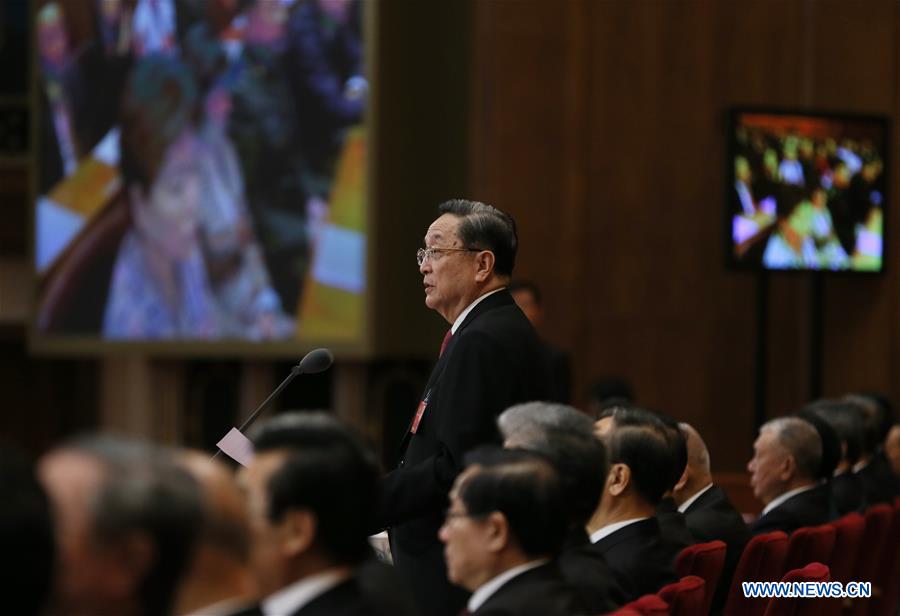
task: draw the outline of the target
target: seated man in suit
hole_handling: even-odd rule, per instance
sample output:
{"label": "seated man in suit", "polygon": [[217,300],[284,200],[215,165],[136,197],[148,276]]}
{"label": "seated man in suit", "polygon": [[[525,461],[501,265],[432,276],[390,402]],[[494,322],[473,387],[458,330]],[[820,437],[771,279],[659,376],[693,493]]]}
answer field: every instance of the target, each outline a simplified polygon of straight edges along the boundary
{"label": "seated man in suit", "polygon": [[0,483],[3,487],[3,506],[0,510],[0,548],[7,557],[3,568],[3,605],[5,613],[27,616],[37,616],[45,613],[44,608],[50,593],[56,561],[56,545],[51,507],[47,494],[38,481],[33,467],[19,452],[0,444]]}
{"label": "seated man in suit", "polygon": [[580,604],[574,592],[564,582],[552,560],[562,547],[568,524],[558,473],[549,462],[534,454],[521,450],[505,450],[497,448],[483,448],[469,454],[467,468],[458,476],[450,493],[450,507],[438,535],[444,545],[449,580],[473,593],[468,601],[467,612],[474,616],[503,615],[564,616],[587,613]]}
{"label": "seated man in suit", "polygon": [[613,610],[624,603],[624,595],[603,556],[592,548],[585,526],[599,503],[608,469],[605,448],[593,432],[593,421],[585,414],[570,406],[544,402],[530,402],[511,407],[498,416],[498,425],[506,448],[519,448],[539,453],[548,459],[559,472],[562,482],[564,504],[568,511],[569,527],[565,543],[558,559],[558,566],[563,577],[578,594],[585,608],[593,615]]}
{"label": "seated man in suit", "polygon": [[709,452],[699,433],[690,424],[678,424],[687,439],[688,464],[682,477],[672,492],[679,511],[684,514],[688,528],[699,543],[720,540],[725,542],[727,547],[725,563],[712,605],[714,613],[720,611],[725,602],[735,568],[749,536],[749,532],[741,515],[734,507],[723,490],[713,483]]}
{"label": "seated man in suit", "polygon": [[885,440],[884,449],[885,455],[888,461],[895,480],[895,484],[900,488],[900,423],[896,423],[891,427]]}
{"label": "seated man in suit", "polygon": [[882,503],[891,504],[898,492],[881,446],[890,428],[891,414],[887,401],[873,395],[854,394],[845,398],[850,401],[857,404],[863,413],[864,434],[863,447],[859,462],[854,466],[854,471],[863,484],[865,496],[865,506]]}
{"label": "seated man in suit", "polygon": [[599,420],[594,426],[605,445],[609,456],[610,466],[601,500],[588,525],[594,549],[603,555],[625,592],[627,602],[655,591],[664,585],[676,581],[674,559],[684,546],[671,543],[663,535],[655,512],[670,479],[669,474],[659,471],[675,465],[665,426],[656,414],[634,407],[616,407],[612,414]]}
{"label": "seated man in suit", "polygon": [[656,516],[659,522],[663,535],[668,542],[684,548],[697,542],[687,526],[684,515],[678,508],[673,496],[674,488],[683,477],[688,461],[688,455],[686,439],[679,426],[678,422],[663,414],[657,414],[665,426],[668,444],[675,462],[668,471],[669,478],[667,487],[660,502],[656,508]]}
{"label": "seated man in suit", "polygon": [[832,500],[837,516],[864,509],[864,485],[859,476],[852,472],[853,466],[859,462],[864,436],[862,414],[857,404],[842,400],[819,400],[806,408],[828,423],[836,433],[840,442],[841,456],[832,478]]}
{"label": "seated man in suit", "polygon": [[[552,382],[550,394],[553,401],[569,404],[571,400],[571,361],[569,353],[550,344],[542,338],[541,342],[551,370]],[[511,282],[508,288],[515,302],[535,328],[539,330],[543,321],[543,314],[542,297],[537,285],[529,281],[520,280]]]}
{"label": "seated man in suit", "polygon": [[811,423],[798,417],[779,417],[764,424],[754,444],[754,455],[747,466],[751,476],[750,482],[755,495],[765,506],[760,517],[751,527],[751,533],[758,534],[780,530],[789,534],[800,527],[821,525],[833,519],[828,487],[817,480],[822,454],[821,438]]}
{"label": "seated man in suit", "polygon": [[69,441],[45,455],[39,463],[39,476],[52,502],[59,549],[57,586],[48,614],[170,614],[176,588],[187,566],[202,519],[202,506],[196,483],[189,474],[171,461],[171,453],[146,443],[105,436],[88,436]]}
{"label": "seated man in suit", "polygon": [[[402,614],[408,609],[385,605],[385,597],[369,588],[360,567],[372,554],[367,535],[378,496],[379,473],[374,457],[338,420],[328,413],[284,413],[265,423],[252,439],[256,455],[242,477],[248,501],[252,542],[251,563],[263,599],[260,606],[240,613],[249,615],[284,616]],[[402,596],[402,587],[387,580],[380,591]]]}
{"label": "seated man in suit", "polygon": [[176,597],[174,613],[191,616],[216,616],[226,614],[251,604],[256,592],[256,586],[249,567],[249,531],[245,499],[236,482],[232,472],[224,463],[211,459],[206,452],[191,450],[179,453],[180,463],[194,478],[200,486],[203,500],[203,520],[191,562]]}

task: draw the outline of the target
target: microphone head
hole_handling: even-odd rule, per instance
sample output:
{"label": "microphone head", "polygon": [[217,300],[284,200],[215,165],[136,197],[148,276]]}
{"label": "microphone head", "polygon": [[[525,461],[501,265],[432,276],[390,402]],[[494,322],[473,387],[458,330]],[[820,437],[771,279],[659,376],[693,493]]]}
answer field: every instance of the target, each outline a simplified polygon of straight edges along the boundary
{"label": "microphone head", "polygon": [[330,350],[323,348],[318,348],[306,354],[296,367],[297,373],[308,374],[313,374],[320,373],[328,369],[333,364],[333,356]]}

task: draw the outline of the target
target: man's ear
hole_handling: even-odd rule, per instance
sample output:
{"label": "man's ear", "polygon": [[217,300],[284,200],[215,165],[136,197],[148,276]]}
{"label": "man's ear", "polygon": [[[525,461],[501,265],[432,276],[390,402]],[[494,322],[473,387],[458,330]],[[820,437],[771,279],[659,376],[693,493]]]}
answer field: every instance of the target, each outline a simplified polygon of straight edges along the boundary
{"label": "man's ear", "polygon": [[796,474],[796,461],[793,455],[788,454],[784,459],[781,464],[779,471],[779,478],[783,481],[787,482],[793,479]]}
{"label": "man's ear", "polygon": [[504,514],[495,510],[485,519],[486,531],[485,541],[487,549],[492,552],[499,552],[504,549],[509,543],[509,524]]}
{"label": "man's ear", "polygon": [[478,282],[484,282],[490,277],[494,270],[495,262],[495,256],[493,252],[486,250],[478,252],[475,256],[476,268],[475,279]]}
{"label": "man's ear", "polygon": [[626,464],[618,463],[611,465],[608,477],[607,488],[608,492],[614,496],[619,496],[630,486],[631,470]]}
{"label": "man's ear", "polygon": [[686,466],[684,471],[678,481],[673,488],[673,492],[677,493],[682,490],[683,490],[689,478],[689,468],[690,467]]}
{"label": "man's ear", "polygon": [[101,548],[108,558],[108,566],[105,577],[107,587],[114,596],[121,598],[133,597],[141,583],[153,565],[157,557],[156,547],[146,532],[136,531],[128,534],[123,538],[116,540]]}
{"label": "man's ear", "polygon": [[317,516],[307,508],[287,510],[281,522],[282,542],[282,550],[285,556],[292,557],[307,552],[315,541],[317,529]]}

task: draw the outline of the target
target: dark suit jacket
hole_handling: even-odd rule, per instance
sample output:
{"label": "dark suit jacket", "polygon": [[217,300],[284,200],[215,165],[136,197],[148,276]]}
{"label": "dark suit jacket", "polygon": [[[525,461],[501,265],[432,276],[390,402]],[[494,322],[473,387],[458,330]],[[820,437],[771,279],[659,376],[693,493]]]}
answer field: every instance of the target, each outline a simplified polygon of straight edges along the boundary
{"label": "dark suit jacket", "polygon": [[890,505],[897,494],[896,487],[896,482],[883,452],[879,452],[873,456],[868,465],[858,471],[856,475],[862,483],[864,492],[864,507],[882,503]]}
{"label": "dark suit jacket", "polygon": [[571,404],[571,363],[569,354],[565,351],[554,346],[544,341],[542,341],[547,360],[551,373],[551,389],[548,400],[566,404]]}
{"label": "dark suit jacket", "polygon": [[463,469],[465,452],[485,443],[501,443],[495,421],[498,414],[513,404],[546,398],[549,393],[549,373],[539,340],[532,326],[506,290],[501,290],[478,303],[458,328],[432,372],[422,398],[427,404],[415,434],[407,432],[402,441],[399,467],[385,477],[383,501],[377,516],[381,526],[388,526],[395,563],[408,580],[420,610],[429,614],[456,614],[464,605],[467,594],[447,581],[442,547],[437,536],[447,504],[447,494],[456,476]]}
{"label": "dark suit jacket", "polygon": [[865,492],[864,485],[860,477],[851,471],[834,476],[832,480],[832,501],[837,514],[841,516],[853,512],[863,511],[865,500]]}
{"label": "dark suit jacket", "polygon": [[734,507],[723,490],[714,485],[690,505],[684,513],[687,526],[698,542],[707,542],[717,540],[725,542],[727,548],[724,566],[712,605],[713,612],[718,613],[724,606],[737,563],[750,536],[749,531],[741,515]]}
{"label": "dark suit jacket", "polygon": [[790,534],[799,527],[817,526],[827,523],[835,518],[831,502],[829,485],[825,484],[817,484],[813,489],[803,492],[792,497],[754,522],[751,527],[751,532],[755,535],[780,530]]}
{"label": "dark suit jacket", "polygon": [[473,612],[471,616],[568,616],[588,613],[580,603],[574,591],[566,585],[555,565],[546,564],[525,572],[511,579],[502,586],[477,609]]}
{"label": "dark suit jacket", "polygon": [[[328,590],[293,612],[283,616],[392,616],[392,613],[372,600],[361,588],[356,578],[351,578]],[[256,605],[233,614],[230,616],[263,616],[261,605]]]}
{"label": "dark suit jacket", "polygon": [[616,531],[593,544],[593,548],[603,555],[625,593],[625,599],[630,602],[645,594],[655,593],[664,585],[678,580],[674,570],[674,561],[681,548],[666,541],[663,536],[656,516],[629,525]]}
{"label": "dark suit jacket", "polygon": [[675,502],[670,498],[664,498],[657,507],[657,517],[663,537],[670,543],[675,545],[682,549],[697,542],[693,535],[687,527],[685,517],[682,513],[678,511]]}
{"label": "dark suit jacket", "polygon": [[589,613],[598,614],[612,611],[625,603],[625,594],[610,569],[603,555],[592,547],[588,535],[582,528],[571,532],[557,562],[558,567],[563,578],[574,590]]}

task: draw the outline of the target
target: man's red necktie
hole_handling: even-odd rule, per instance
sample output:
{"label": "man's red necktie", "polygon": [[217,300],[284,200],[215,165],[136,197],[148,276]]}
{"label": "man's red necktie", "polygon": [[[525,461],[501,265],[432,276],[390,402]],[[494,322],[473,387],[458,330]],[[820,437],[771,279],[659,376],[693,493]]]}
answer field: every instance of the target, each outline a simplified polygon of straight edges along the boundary
{"label": "man's red necktie", "polygon": [[441,345],[439,357],[442,356],[449,342],[452,337],[452,328],[446,332]]}

